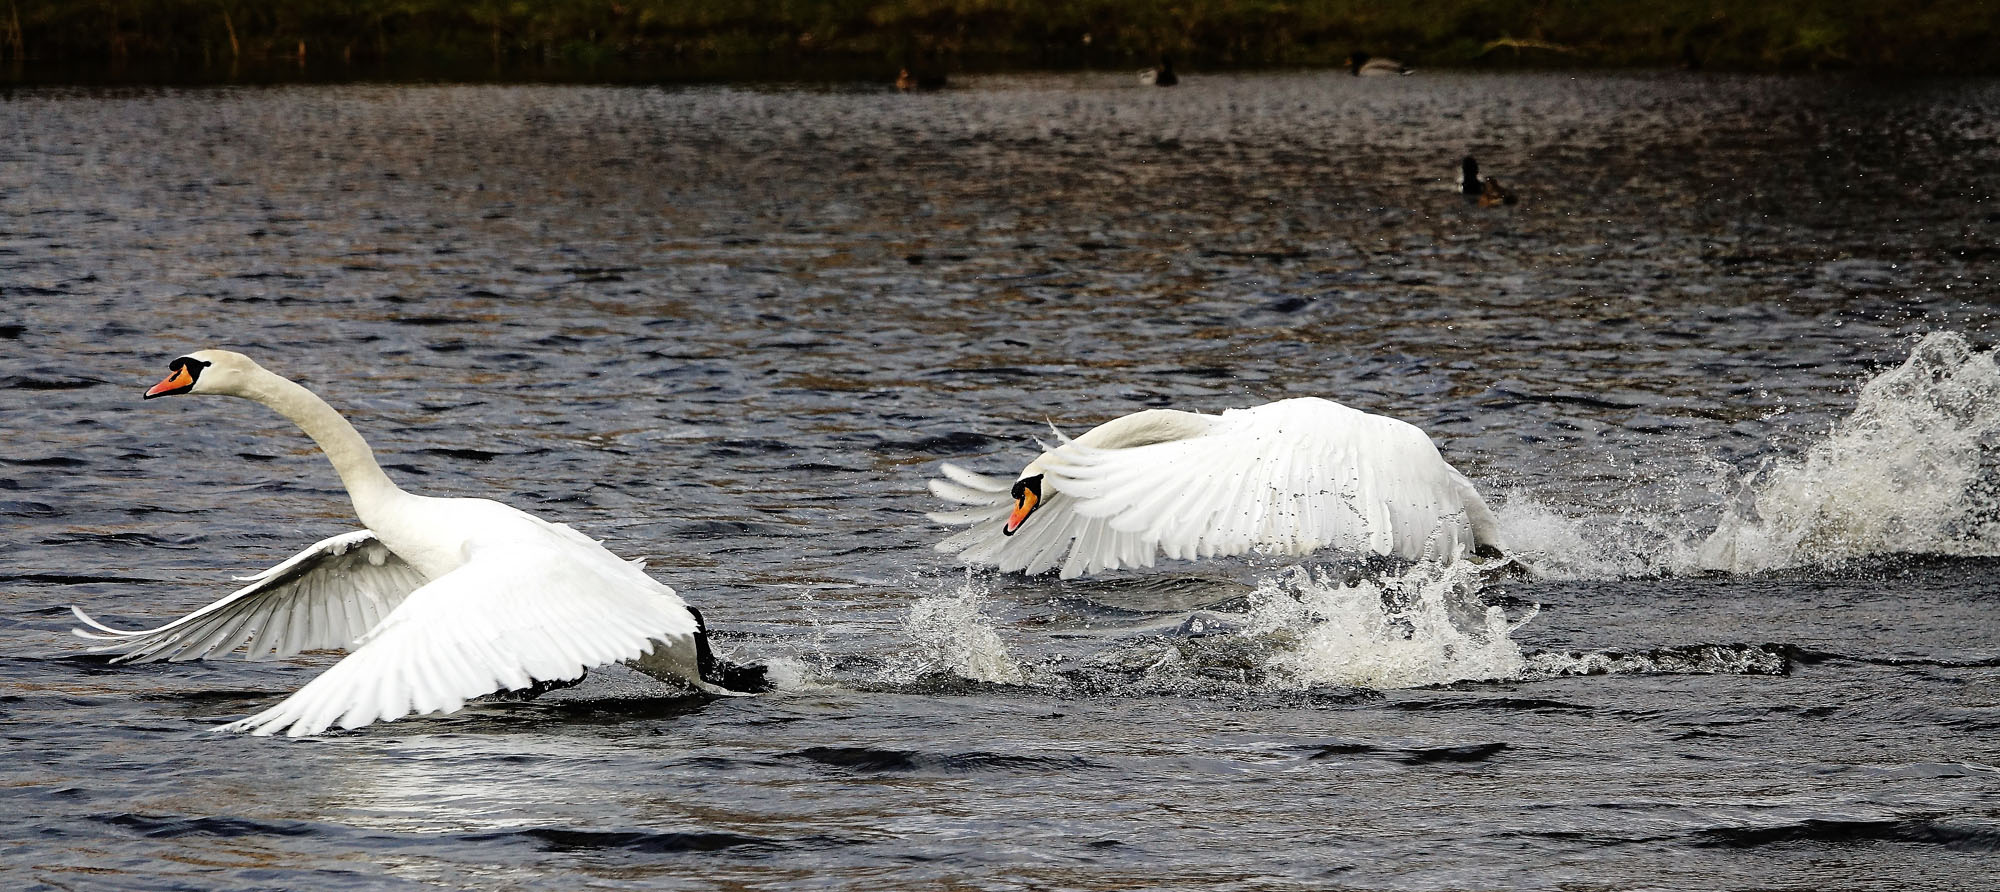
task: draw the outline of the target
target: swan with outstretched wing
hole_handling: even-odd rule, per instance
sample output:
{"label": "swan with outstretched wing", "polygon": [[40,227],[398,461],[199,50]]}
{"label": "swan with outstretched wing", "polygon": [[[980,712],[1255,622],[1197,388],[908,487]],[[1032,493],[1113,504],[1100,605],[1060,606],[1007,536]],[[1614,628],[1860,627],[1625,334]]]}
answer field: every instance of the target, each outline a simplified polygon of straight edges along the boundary
{"label": "swan with outstretched wing", "polygon": [[1250,553],[1303,555],[1324,549],[1447,562],[1473,555],[1498,555],[1501,545],[1495,518],[1469,481],[1445,461],[1427,435],[1413,425],[1318,398],[1298,398],[1211,415],[1155,408],[1116,419],[1046,450],[1010,481],[946,463],[930,491],[963,507],[929,515],[939,523],[968,526],[936,546],[970,564],[1036,574],[1059,568],[1064,579],[1110,570],[1152,566],[1158,558],[1193,559]]}
{"label": "swan with outstretched wing", "polygon": [[169,376],[145,394],[149,398],[180,394],[237,396],[262,403],[293,421],[320,446],[340,476],[365,529],[328,538],[261,574],[232,594],[173,622],[148,630],[120,631],[72,608],[85,627],[75,631],[121,661],[186,660],[240,654],[252,660],[288,657],[307,650],[346,649],[350,654],[283,702],[223,729],[298,736],[392,720],[412,713],[453,712],[474,696],[579,680],[588,668],[620,660],[657,678],[716,695],[761,689],[761,670],[729,665],[711,655],[702,618],[669,588],[583,534],[492,500],[414,496],[391,483],[354,427],[316,395],[238,353],[206,349],[173,360]]}

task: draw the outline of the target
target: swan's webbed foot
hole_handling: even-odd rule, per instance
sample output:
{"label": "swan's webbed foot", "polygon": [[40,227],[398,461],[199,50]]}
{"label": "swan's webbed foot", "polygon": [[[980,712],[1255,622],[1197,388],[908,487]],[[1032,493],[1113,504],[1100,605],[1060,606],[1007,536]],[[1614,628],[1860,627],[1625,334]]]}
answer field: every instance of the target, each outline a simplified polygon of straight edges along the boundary
{"label": "swan's webbed foot", "polygon": [[745,693],[763,693],[775,687],[768,678],[767,666],[737,664],[714,655],[709,640],[709,633],[703,618],[697,609],[688,607],[698,626],[695,638],[698,673],[702,680],[732,692]]}
{"label": "swan's webbed foot", "polygon": [[712,663],[703,673],[704,680],[734,692],[745,693],[761,693],[773,690],[776,686],[768,679],[768,667],[761,664],[738,664],[712,657]]}

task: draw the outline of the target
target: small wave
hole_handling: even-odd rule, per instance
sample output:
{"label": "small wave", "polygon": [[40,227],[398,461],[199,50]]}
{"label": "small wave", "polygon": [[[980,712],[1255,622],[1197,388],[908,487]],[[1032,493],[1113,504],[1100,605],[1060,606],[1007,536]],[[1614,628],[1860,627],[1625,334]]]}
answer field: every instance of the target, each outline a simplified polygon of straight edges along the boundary
{"label": "small wave", "polygon": [[1080,757],[1029,756],[986,752],[932,753],[869,747],[834,747],[818,746],[787,754],[786,758],[806,761],[827,766],[867,772],[897,773],[908,772],[961,773],[1068,771],[1092,766],[1091,762]]}
{"label": "small wave", "polygon": [[1810,819],[1772,826],[1707,828],[1695,832],[1696,845],[1742,849],[1798,843],[1817,844],[1850,844],[1880,842],[1931,844],[1957,850],[1989,853],[2000,852],[2000,824],[1970,824],[1926,817],[1873,820]]}
{"label": "small wave", "polygon": [[154,839],[172,839],[186,837],[228,838],[258,836],[309,836],[320,832],[321,828],[308,822],[263,820],[229,817],[201,817],[174,815],[149,815],[135,812],[93,816],[98,822],[117,827]]}
{"label": "small wave", "polygon": [[48,546],[103,545],[126,546],[137,546],[150,549],[167,549],[186,550],[200,548],[207,539],[206,535],[198,534],[171,538],[135,532],[120,532],[114,533],[83,531],[76,531],[48,536],[40,540],[39,544]]}
{"label": "small wave", "polygon": [[41,391],[52,391],[86,389],[108,383],[100,379],[84,377],[57,377],[41,378],[16,375],[0,376],[0,388]]}
{"label": "small wave", "polygon": [[69,456],[49,456],[47,457],[21,458],[0,458],[0,463],[17,466],[28,467],[77,468],[87,467],[90,463],[86,460]]}
{"label": "small wave", "polygon": [[1404,752],[1400,760],[1408,764],[1465,763],[1486,761],[1508,747],[1503,741],[1458,746],[1411,749]]}
{"label": "small wave", "polygon": [[559,852],[620,851],[638,853],[657,854],[735,850],[779,850],[787,847],[786,842],[724,831],[654,831],[650,830],[598,831],[563,828],[532,828],[489,834],[470,834],[459,838],[479,842],[520,838],[532,842],[547,851]]}
{"label": "small wave", "polygon": [[1445,710],[1488,710],[1506,712],[1541,712],[1545,711],[1572,712],[1590,711],[1593,707],[1564,701],[1542,698],[1502,697],[1455,697],[1450,699],[1432,700],[1404,700],[1387,704],[1392,708],[1414,711]]}
{"label": "small wave", "polygon": [[[775,839],[719,830],[588,830],[560,827],[536,827],[499,831],[455,834],[450,838],[471,843],[522,841],[546,852],[584,852],[599,851],[656,854],[715,852],[771,852],[796,847],[822,848],[843,842],[830,837],[818,836],[790,839]],[[154,815],[134,813],[119,813],[93,816],[96,821],[153,839],[287,837],[326,837],[349,828],[307,821],[269,820],[227,816]],[[412,835],[359,832],[377,845],[395,845],[400,841],[434,846],[435,837],[428,834]]]}
{"label": "small wave", "polygon": [[1305,757],[1309,760],[1323,760],[1351,756],[1381,758],[1407,765],[1420,765],[1450,763],[1474,763],[1487,761],[1508,748],[1505,742],[1488,742],[1448,746],[1401,748],[1376,746],[1371,743],[1342,743],[1321,744]]}
{"label": "small wave", "polygon": [[[148,577],[58,573],[30,573],[14,574],[0,573],[0,583],[16,582],[61,585],[105,584],[165,584],[168,580]],[[50,615],[69,616],[67,607],[48,608]]]}

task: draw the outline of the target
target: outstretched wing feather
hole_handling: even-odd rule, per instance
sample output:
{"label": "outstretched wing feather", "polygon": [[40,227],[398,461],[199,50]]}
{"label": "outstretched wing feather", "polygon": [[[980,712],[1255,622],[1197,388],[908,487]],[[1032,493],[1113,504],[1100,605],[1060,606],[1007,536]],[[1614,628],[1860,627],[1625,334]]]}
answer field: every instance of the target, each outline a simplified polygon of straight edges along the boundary
{"label": "outstretched wing feather", "polygon": [[412,714],[455,711],[468,699],[505,688],[522,688],[537,680],[574,679],[589,667],[642,656],[660,641],[688,640],[697,630],[692,616],[673,592],[622,562],[567,561],[563,550],[538,543],[488,547],[472,555],[465,565],[414,591],[362,641],[353,653],[276,706],[227,726],[223,730],[311,735],[335,726],[351,728]]}
{"label": "outstretched wing feather", "polygon": [[245,578],[250,584],[179,619],[150,630],[119,630],[97,621],[75,607],[72,611],[86,627],[73,630],[77,636],[106,643],[91,652],[115,654],[120,661],[193,660],[242,652],[246,658],[256,660],[295,655],[303,650],[344,648],[372,628],[370,607],[377,598],[393,606],[424,582],[420,574],[387,549],[366,529],[324,539],[267,571]]}

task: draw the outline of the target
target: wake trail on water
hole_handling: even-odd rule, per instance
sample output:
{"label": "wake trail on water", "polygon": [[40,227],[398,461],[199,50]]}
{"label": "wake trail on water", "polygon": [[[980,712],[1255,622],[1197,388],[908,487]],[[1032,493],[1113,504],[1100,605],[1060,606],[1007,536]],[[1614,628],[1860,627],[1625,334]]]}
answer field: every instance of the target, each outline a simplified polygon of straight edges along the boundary
{"label": "wake trail on water", "polygon": [[1709,572],[1750,573],[1805,567],[1836,567],[1855,558],[1889,554],[2000,555],[2000,379],[1994,351],[1978,352],[1961,333],[1940,331],[1923,337],[1903,364],[1878,375],[1861,386],[1854,410],[1801,455],[1770,459],[1757,468],[1739,472],[1719,460],[1697,461],[1679,476],[1677,491],[1713,493],[1713,504],[1686,502],[1584,514],[1567,513],[1531,497],[1512,497],[1496,512],[1515,555],[1546,577],[1596,579]]}

